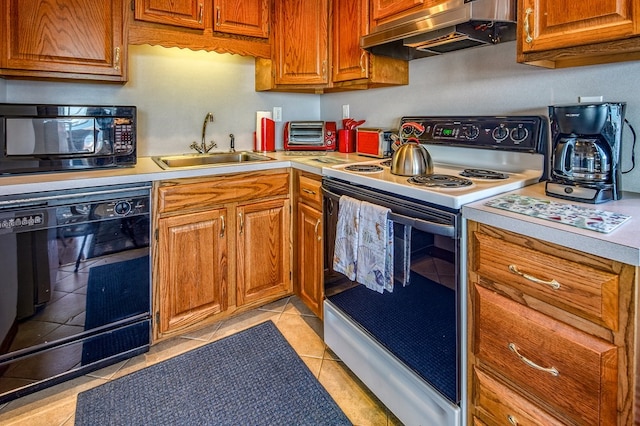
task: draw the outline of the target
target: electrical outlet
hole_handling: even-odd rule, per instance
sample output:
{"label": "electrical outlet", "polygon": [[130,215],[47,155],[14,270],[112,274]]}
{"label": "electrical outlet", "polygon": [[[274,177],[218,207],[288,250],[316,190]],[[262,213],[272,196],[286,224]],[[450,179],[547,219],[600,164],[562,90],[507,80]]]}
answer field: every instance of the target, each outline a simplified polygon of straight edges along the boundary
{"label": "electrical outlet", "polygon": [[276,122],[281,122],[282,120],[282,107],[273,107],[273,120]]}
{"label": "electrical outlet", "polygon": [[579,103],[592,103],[603,102],[603,96],[579,96],[578,99]]}
{"label": "electrical outlet", "polygon": [[342,118],[345,119],[350,118],[350,113],[349,109],[350,109],[348,104],[346,105],[342,105]]}

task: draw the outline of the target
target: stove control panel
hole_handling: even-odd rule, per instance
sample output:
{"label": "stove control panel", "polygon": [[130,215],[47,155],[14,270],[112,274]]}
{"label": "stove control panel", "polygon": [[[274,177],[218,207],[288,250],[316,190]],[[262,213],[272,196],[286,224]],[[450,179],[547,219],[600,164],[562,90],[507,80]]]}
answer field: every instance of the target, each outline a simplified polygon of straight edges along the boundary
{"label": "stove control panel", "polygon": [[414,116],[412,117],[402,117],[399,135],[404,141],[411,139],[427,144],[433,144],[513,151],[547,153],[547,121],[545,117],[539,116],[511,116],[499,117],[477,116],[459,116],[426,117]]}

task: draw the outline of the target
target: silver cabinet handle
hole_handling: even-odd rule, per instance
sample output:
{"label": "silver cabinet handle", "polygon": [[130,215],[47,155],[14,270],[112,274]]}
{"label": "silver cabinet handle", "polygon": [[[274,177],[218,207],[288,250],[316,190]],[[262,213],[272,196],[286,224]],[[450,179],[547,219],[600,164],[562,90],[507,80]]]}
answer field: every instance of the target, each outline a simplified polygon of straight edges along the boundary
{"label": "silver cabinet handle", "polygon": [[244,218],[243,213],[239,213],[240,225],[239,229],[239,233],[242,235],[243,234],[244,222]]}
{"label": "silver cabinet handle", "polygon": [[366,70],[364,66],[364,60],[366,53],[367,52],[363,50],[361,54],[359,63],[361,68],[361,73],[365,74]]}
{"label": "silver cabinet handle", "polygon": [[203,3],[200,3],[199,5],[198,22],[200,24],[202,24],[203,20],[203,7],[204,7]]}
{"label": "silver cabinet handle", "polygon": [[511,272],[518,275],[530,281],[540,284],[546,285],[556,290],[560,289],[561,286],[559,282],[554,279],[548,281],[540,279],[528,274],[519,271],[516,265],[512,264],[508,266],[510,271]]}
{"label": "silver cabinet handle", "polygon": [[510,424],[514,426],[517,426],[518,424],[518,422],[516,418],[512,415],[507,415],[507,419]]}
{"label": "silver cabinet handle", "polygon": [[221,221],[221,225],[220,238],[222,238],[224,237],[226,228],[225,224],[225,220],[224,215],[221,215],[220,217]]}
{"label": "silver cabinet handle", "polygon": [[116,47],[115,49],[114,56],[114,69],[117,71],[121,70],[120,69],[121,53],[121,49],[120,47]]}
{"label": "silver cabinet handle", "polygon": [[302,191],[308,194],[315,195],[316,195],[316,192],[312,190],[305,188],[303,189],[302,190]]}
{"label": "silver cabinet handle", "polygon": [[528,8],[525,10],[524,25],[524,31],[526,35],[525,41],[529,44],[531,44],[533,40],[533,38],[531,34],[531,29],[529,21],[530,16],[533,12],[533,8]]}
{"label": "silver cabinet handle", "polygon": [[319,220],[318,218],[315,226],[314,231],[314,232],[317,237],[318,242],[319,241],[321,240],[321,236],[319,235],[318,234],[318,229],[321,222],[320,218]]}
{"label": "silver cabinet handle", "polygon": [[219,6],[217,6],[216,9],[216,26],[220,26],[221,24],[221,11]]}
{"label": "silver cabinet handle", "polygon": [[537,370],[541,371],[546,372],[556,377],[560,375],[558,371],[555,367],[548,367],[550,368],[543,367],[537,364],[520,354],[517,347],[515,343],[509,343],[508,348],[517,355],[519,359],[527,365]]}

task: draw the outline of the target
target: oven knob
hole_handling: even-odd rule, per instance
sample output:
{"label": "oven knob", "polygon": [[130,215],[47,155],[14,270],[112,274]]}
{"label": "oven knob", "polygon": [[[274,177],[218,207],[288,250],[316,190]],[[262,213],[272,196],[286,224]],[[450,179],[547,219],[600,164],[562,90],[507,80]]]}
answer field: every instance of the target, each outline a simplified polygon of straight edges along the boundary
{"label": "oven knob", "polygon": [[527,129],[519,126],[513,129],[512,128],[510,135],[512,140],[517,143],[523,141],[528,137],[529,133]]}
{"label": "oven knob", "polygon": [[509,136],[509,132],[507,128],[504,127],[504,125],[500,125],[500,126],[495,128],[492,133],[493,138],[498,142],[499,142],[505,139]]}
{"label": "oven knob", "polygon": [[124,216],[131,212],[132,207],[129,201],[118,201],[114,206],[114,210],[115,214],[120,216]]}
{"label": "oven knob", "polygon": [[462,131],[462,136],[468,140],[472,140],[477,138],[479,134],[479,129],[477,126],[471,125],[466,125],[468,126],[463,126]]}

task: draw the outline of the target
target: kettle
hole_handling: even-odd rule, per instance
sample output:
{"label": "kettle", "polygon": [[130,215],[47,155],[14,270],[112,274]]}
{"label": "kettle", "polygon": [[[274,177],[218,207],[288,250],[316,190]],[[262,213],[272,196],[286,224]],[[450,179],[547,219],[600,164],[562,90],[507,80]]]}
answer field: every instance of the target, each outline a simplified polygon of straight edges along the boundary
{"label": "kettle", "polygon": [[576,138],[572,137],[559,140],[555,148],[553,158],[553,172],[558,176],[572,181],[587,182],[605,182],[610,179],[611,167],[611,156],[609,152],[607,143],[596,138]]}
{"label": "kettle", "polygon": [[427,149],[416,140],[412,138],[403,144],[393,153],[391,167],[391,173],[396,175],[405,176],[428,175],[433,173],[433,163],[430,155]]}

